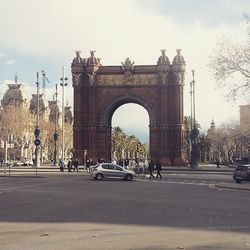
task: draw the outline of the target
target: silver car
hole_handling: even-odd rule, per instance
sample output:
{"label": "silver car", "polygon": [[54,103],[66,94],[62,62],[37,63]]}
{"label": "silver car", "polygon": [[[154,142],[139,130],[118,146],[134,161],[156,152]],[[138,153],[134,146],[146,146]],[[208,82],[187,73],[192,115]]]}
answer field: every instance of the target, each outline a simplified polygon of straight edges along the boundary
{"label": "silver car", "polygon": [[90,173],[93,178],[97,180],[108,179],[121,179],[131,181],[134,177],[135,179],[136,175],[133,171],[125,169],[122,167],[118,165],[111,163],[100,163],[96,165],[91,167],[90,169]]}

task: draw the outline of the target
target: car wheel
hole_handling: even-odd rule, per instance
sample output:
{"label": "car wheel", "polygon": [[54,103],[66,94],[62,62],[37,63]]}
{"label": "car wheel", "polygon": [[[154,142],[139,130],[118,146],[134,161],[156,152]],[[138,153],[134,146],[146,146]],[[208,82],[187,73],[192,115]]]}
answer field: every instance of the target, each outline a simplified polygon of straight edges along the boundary
{"label": "car wheel", "polygon": [[241,180],[236,180],[236,183],[241,183]]}
{"label": "car wheel", "polygon": [[95,179],[98,180],[102,180],[103,179],[103,175],[99,173],[99,174],[96,175]]}
{"label": "car wheel", "polygon": [[131,174],[127,174],[125,178],[125,180],[130,181],[134,178],[133,177]]}

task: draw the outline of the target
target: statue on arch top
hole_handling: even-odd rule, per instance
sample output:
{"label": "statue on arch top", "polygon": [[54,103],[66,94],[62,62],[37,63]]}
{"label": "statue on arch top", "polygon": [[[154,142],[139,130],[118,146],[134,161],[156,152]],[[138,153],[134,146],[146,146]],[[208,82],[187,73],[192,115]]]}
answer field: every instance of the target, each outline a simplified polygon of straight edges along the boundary
{"label": "statue on arch top", "polygon": [[87,60],[87,66],[99,66],[97,67],[101,66],[100,60],[102,59],[100,58],[96,58],[95,56],[95,52],[97,51],[91,50],[90,51],[90,56]]}
{"label": "statue on arch top", "polygon": [[101,60],[101,58],[96,58],[95,56],[95,52],[97,51],[91,50],[90,51],[90,56],[87,60],[86,65],[86,70],[88,74],[93,74],[98,70],[100,66],[102,66],[100,62]]}
{"label": "statue on arch top", "polygon": [[80,57],[82,56],[80,56],[81,51],[74,51],[76,52],[76,56],[73,60],[72,64],[74,65],[75,64],[80,64],[84,63],[84,59]]}
{"label": "statue on arch top", "polygon": [[157,65],[161,66],[162,65],[170,65],[170,62],[168,58],[165,53],[166,50],[165,49],[161,49],[161,51],[162,55],[158,58]]}
{"label": "statue on arch top", "polygon": [[132,71],[134,68],[134,62],[131,61],[129,57],[128,57],[123,61],[125,62],[121,62],[122,66],[122,69],[125,71]]}
{"label": "statue on arch top", "polygon": [[176,49],[177,54],[174,58],[173,60],[173,64],[178,65],[176,64],[181,64],[185,65],[185,61],[183,56],[181,54],[181,49]]}

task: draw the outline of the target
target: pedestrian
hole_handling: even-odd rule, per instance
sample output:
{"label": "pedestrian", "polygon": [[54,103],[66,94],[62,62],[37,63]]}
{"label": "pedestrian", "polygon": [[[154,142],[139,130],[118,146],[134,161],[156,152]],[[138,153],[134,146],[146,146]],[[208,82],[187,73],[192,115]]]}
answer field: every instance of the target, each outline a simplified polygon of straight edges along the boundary
{"label": "pedestrian", "polygon": [[59,159],[59,164],[60,172],[63,172],[64,170],[64,163],[63,159]]}
{"label": "pedestrian", "polygon": [[162,171],[162,168],[160,163],[159,160],[158,160],[156,164],[156,169],[157,171],[156,180],[159,176],[160,178],[161,180],[162,178],[162,176],[160,172]]}
{"label": "pedestrian", "polygon": [[77,158],[76,158],[74,162],[74,168],[78,173],[79,162]]}
{"label": "pedestrian", "polygon": [[218,159],[217,160],[216,162],[217,168],[220,168],[220,163]]}
{"label": "pedestrian", "polygon": [[88,173],[90,172],[91,160],[88,159],[86,163],[86,169]]}
{"label": "pedestrian", "polygon": [[155,178],[153,174],[154,168],[154,164],[152,160],[151,160],[148,166],[150,175],[149,179],[150,178],[151,180],[151,177]]}
{"label": "pedestrian", "polygon": [[36,159],[34,158],[32,158],[33,166],[37,165],[36,164]]}
{"label": "pedestrian", "polygon": [[67,166],[68,170],[68,172],[71,172],[72,166],[72,159],[69,159]]}
{"label": "pedestrian", "polygon": [[137,163],[135,166],[135,171],[134,169],[135,173],[139,175],[139,165]]}

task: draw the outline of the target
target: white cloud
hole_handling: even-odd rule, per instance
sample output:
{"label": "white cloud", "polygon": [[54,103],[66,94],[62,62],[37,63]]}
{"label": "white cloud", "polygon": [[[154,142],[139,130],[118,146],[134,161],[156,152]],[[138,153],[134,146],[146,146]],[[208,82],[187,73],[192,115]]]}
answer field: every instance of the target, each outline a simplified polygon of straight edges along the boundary
{"label": "white cloud", "polygon": [[[218,37],[223,33],[233,34],[240,38],[244,32],[241,24],[230,26],[225,23],[215,27],[206,27],[201,19],[187,25],[180,24],[169,18],[150,11],[145,11],[132,0],[113,0],[99,1],[77,0],[67,1],[45,0],[38,6],[39,1],[29,0],[22,1],[18,0],[7,1],[3,0],[7,3],[1,5],[0,16],[0,30],[4,31],[1,38],[0,45],[8,49],[15,49],[22,55],[32,55],[35,59],[51,60],[60,65],[68,65],[67,69],[70,70],[70,63],[74,56],[74,50],[82,50],[82,57],[88,57],[90,49],[95,49],[97,56],[102,58],[102,65],[119,64],[128,56],[137,64],[155,64],[160,54],[160,49],[165,48],[171,62],[176,53],[175,48],[182,48],[182,53],[186,60],[187,66],[185,93],[185,114],[190,114],[189,95],[189,83],[191,79],[191,69],[195,69],[197,86],[196,97],[197,112],[196,116],[203,128],[208,127],[213,116],[217,124],[233,116],[238,117],[237,104],[234,108],[226,102],[221,90],[216,89],[216,85],[207,70],[208,58]],[[72,102],[72,91],[67,91],[67,99]]]}
{"label": "white cloud", "polygon": [[11,59],[7,60],[5,64],[10,65],[11,65],[15,64],[15,60],[14,59]]}

